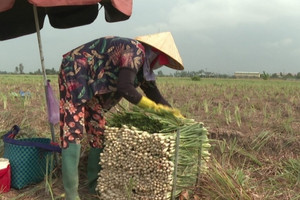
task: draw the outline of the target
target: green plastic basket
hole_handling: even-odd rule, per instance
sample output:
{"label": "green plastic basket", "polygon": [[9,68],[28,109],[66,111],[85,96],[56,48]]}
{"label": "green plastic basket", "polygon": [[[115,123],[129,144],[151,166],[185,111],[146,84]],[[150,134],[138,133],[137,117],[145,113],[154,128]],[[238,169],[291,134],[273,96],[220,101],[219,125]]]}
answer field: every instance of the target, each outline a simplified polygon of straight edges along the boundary
{"label": "green plastic basket", "polygon": [[[37,147],[16,145],[17,144],[4,143],[4,156],[2,157],[9,159],[11,167],[11,187],[18,189],[24,188],[26,186],[31,184],[35,184],[43,181],[46,174],[46,169],[48,164],[49,173],[52,169],[50,159],[53,152],[42,149]],[[47,144],[50,144],[51,140],[47,138],[30,138],[26,139],[20,139],[17,141],[35,142]]]}

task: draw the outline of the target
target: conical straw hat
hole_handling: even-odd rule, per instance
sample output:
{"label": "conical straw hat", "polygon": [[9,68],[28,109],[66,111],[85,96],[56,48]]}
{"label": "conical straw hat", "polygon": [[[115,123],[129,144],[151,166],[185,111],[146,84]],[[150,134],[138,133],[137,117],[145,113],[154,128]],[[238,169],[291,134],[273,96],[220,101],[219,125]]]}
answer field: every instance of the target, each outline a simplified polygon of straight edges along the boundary
{"label": "conical straw hat", "polygon": [[165,65],[171,68],[179,70],[183,70],[184,68],[183,63],[175,43],[171,33],[169,32],[163,32],[161,33],[153,34],[141,36],[136,37],[135,39],[139,41],[155,48],[166,54],[170,58],[169,60],[170,64]]}

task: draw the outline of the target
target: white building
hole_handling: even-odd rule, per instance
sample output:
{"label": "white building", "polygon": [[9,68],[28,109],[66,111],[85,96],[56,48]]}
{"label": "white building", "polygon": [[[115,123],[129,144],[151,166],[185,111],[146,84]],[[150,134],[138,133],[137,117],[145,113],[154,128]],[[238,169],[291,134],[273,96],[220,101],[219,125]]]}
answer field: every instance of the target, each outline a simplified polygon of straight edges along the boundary
{"label": "white building", "polygon": [[258,72],[235,72],[234,75],[236,78],[260,78],[260,73]]}

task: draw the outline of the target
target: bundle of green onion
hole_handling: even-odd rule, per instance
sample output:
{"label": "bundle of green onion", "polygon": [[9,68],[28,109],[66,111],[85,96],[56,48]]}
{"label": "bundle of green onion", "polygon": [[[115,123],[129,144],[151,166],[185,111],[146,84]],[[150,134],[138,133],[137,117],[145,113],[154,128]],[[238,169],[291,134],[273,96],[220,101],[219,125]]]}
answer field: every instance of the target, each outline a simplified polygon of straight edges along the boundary
{"label": "bundle of green onion", "polygon": [[99,191],[101,199],[133,199],[142,200],[170,199],[174,199],[184,190],[192,191],[194,187],[198,182],[199,174],[207,171],[207,167],[206,163],[209,159],[210,155],[208,151],[210,147],[209,141],[207,137],[208,133],[203,124],[189,119],[179,119],[168,113],[157,113],[150,110],[145,111],[137,107],[130,111],[123,111],[115,113],[108,117],[108,125],[105,131],[105,147],[103,152],[100,156],[102,169],[99,174],[97,190]]}
{"label": "bundle of green onion", "polygon": [[172,185],[174,165],[171,159],[175,144],[173,139],[167,136],[160,134],[150,134],[147,132],[138,130],[133,127],[130,128],[124,125],[120,128],[114,127],[106,127],[105,136],[106,139],[104,151],[100,156],[101,160],[100,163],[103,169],[99,175],[98,184],[97,188],[100,193],[101,199],[113,199],[118,200],[137,199],[170,199]]}

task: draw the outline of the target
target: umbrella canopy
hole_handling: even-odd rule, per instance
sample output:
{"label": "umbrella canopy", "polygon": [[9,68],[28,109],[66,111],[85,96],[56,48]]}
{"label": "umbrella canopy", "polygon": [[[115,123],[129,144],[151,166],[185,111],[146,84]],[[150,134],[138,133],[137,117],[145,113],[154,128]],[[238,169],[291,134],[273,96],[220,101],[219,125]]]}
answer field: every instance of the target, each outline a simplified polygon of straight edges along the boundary
{"label": "umbrella canopy", "polygon": [[99,9],[99,6],[104,7],[105,11],[105,20],[108,22],[114,22],[126,20],[131,16],[132,10],[132,0],[1,0],[0,9],[0,40],[5,40],[14,38],[29,34],[35,33],[36,31],[35,18],[33,10],[33,5],[36,6],[39,28],[42,29],[45,17],[47,16],[52,27],[57,28],[70,28],[84,25],[92,23],[97,17]]}

